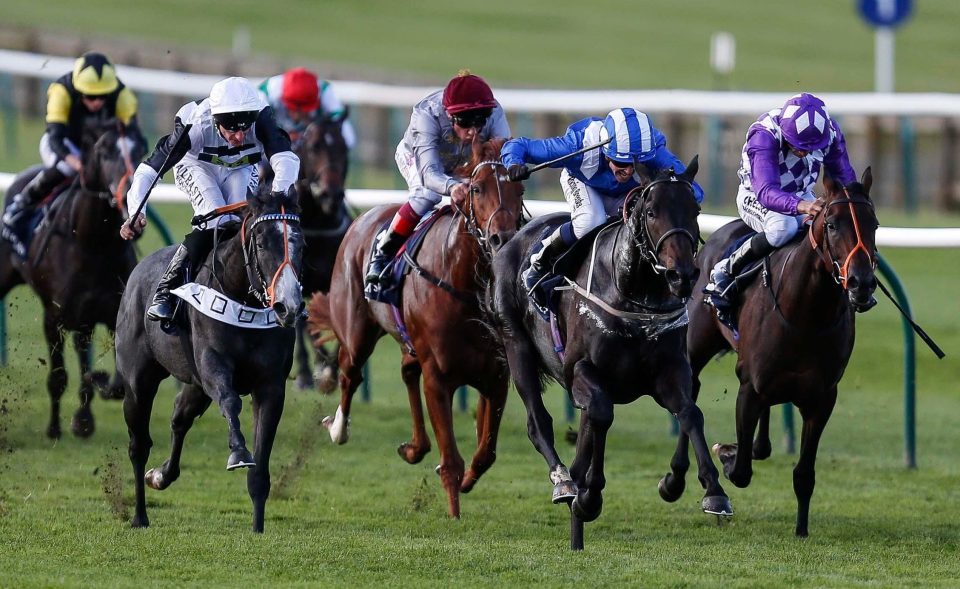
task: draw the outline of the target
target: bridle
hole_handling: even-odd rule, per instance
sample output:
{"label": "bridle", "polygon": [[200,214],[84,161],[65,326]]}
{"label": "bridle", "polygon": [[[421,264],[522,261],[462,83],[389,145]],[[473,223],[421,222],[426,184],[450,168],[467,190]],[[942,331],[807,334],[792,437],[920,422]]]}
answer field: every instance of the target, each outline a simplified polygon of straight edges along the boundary
{"label": "bridle", "polygon": [[[466,211],[461,210],[455,202],[454,206],[464,218],[467,231],[476,238],[484,253],[488,258],[492,256],[488,242],[488,237],[490,230],[490,226],[496,216],[501,213],[510,214],[503,204],[503,197],[501,183],[506,179],[505,175],[497,173],[496,169],[501,168],[505,171],[506,167],[501,160],[486,160],[478,163],[474,168],[470,176],[470,185]],[[475,213],[474,200],[474,195],[482,193],[480,186],[476,181],[476,177],[482,168],[487,167],[494,168],[497,190],[497,207],[489,217],[482,230]],[[519,218],[517,224],[519,228]]]}
{"label": "bridle", "polygon": [[[299,272],[291,260],[288,235],[289,231],[289,224],[300,224],[300,216],[285,212],[285,208],[281,205],[281,212],[264,214],[257,217],[247,226],[253,215],[249,214],[245,216],[241,225],[241,244],[246,268],[250,285],[249,292],[266,308],[272,307],[275,296],[275,289],[276,283],[285,267],[289,266],[299,282]],[[257,225],[268,221],[280,221],[282,225],[284,249],[284,258],[268,282],[255,253],[257,238],[254,230]],[[254,286],[259,284],[259,290]],[[246,240],[249,233],[249,241]]]}
{"label": "bridle", "polygon": [[[692,195],[694,191],[692,183],[675,175],[671,175],[666,178],[657,179],[642,187],[635,188],[628,193],[623,206],[623,218],[624,224],[629,226],[628,222],[631,210],[636,210],[641,217],[639,236],[634,232],[632,239],[639,251],[642,258],[651,265],[654,272],[660,274],[668,269],[660,263],[658,255],[660,250],[667,238],[677,234],[685,236],[689,239],[694,256],[697,251],[697,238],[686,229],[681,227],[674,227],[666,231],[655,241],[652,236],[643,209],[653,187],[662,184],[680,183],[688,188]],[[631,200],[637,200],[636,204],[631,208]]]}
{"label": "bridle", "polygon": [[[873,210],[873,204],[868,200],[856,200],[851,197],[849,191],[844,187],[845,198],[839,198],[827,203],[813,219],[815,226],[817,218],[822,216],[823,220],[820,224],[822,232],[822,249],[818,244],[812,226],[808,234],[810,243],[813,248],[823,260],[827,267],[831,269],[831,275],[836,283],[847,289],[850,265],[855,255],[861,251],[867,256],[871,268],[875,269],[877,265],[876,256],[865,245],[854,205],[867,205]],[[834,254],[828,236],[826,214],[830,206],[846,204],[849,208],[857,243],[846,256],[842,265]]]}

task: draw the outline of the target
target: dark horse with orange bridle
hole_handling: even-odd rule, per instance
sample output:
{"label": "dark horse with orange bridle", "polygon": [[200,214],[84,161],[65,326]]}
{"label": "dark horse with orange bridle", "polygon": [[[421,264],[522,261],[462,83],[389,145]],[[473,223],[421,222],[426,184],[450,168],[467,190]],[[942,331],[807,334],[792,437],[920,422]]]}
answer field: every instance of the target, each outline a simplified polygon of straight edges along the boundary
{"label": "dark horse with orange bridle", "polygon": [[[50,358],[47,386],[51,401],[51,412],[46,434],[53,439],[61,436],[60,401],[68,383],[63,354],[64,331],[72,331],[80,366],[80,406],[72,418],[71,431],[80,438],[94,434],[95,424],[90,406],[95,385],[105,387],[109,377],[101,371],[91,372],[90,351],[92,333],[98,323],[114,332],[124,285],[137,262],[132,243],[120,238],[118,232],[125,217],[123,196],[133,168],[145,154],[143,146],[125,137],[122,129],[112,126],[104,130],[97,129],[84,137],[84,163],[78,179],[59,196],[36,231],[25,260],[15,256],[6,240],[0,240],[0,299],[15,286],[25,282],[39,295],[43,306],[43,325]],[[34,167],[17,176],[7,193],[8,201],[41,169]],[[109,398],[121,398],[124,390],[118,378],[101,392]]]}
{"label": "dark horse with orange bridle", "polygon": [[[499,154],[504,139],[495,139],[474,147],[474,160],[459,167],[453,175],[470,180],[469,199],[439,212],[414,260],[416,267],[404,283],[400,313],[408,339],[400,368],[413,416],[413,439],[397,449],[407,463],[418,463],[431,448],[424,427],[419,381],[422,374],[427,407],[441,455],[438,471],[448,496],[450,516],[460,517],[460,493],[469,492],[495,459],[496,441],[509,383],[501,347],[482,320],[481,295],[491,276],[491,256],[516,233],[522,214],[522,184],[508,181]],[[363,379],[361,369],[381,337],[388,333],[400,342],[402,338],[393,306],[364,299],[364,276],[373,240],[384,222],[392,218],[398,207],[384,205],[361,215],[351,226],[337,256],[329,296],[315,298],[309,310],[312,328],[331,327],[340,343],[341,401],[335,418],[324,420],[336,443],[346,443],[352,397]],[[452,401],[455,390],[464,384],[478,389],[477,429],[478,447],[467,472],[456,444],[452,422]]]}
{"label": "dark horse with orange bridle", "polygon": [[[627,196],[623,220],[604,226],[591,241],[586,235],[582,241],[591,248],[583,260],[576,258],[568,266],[550,322],[543,319],[528,297],[521,275],[533,245],[570,217],[558,213],[529,223],[495,257],[491,305],[504,341],[511,374],[527,410],[529,438],[548,463],[554,503],[571,503],[571,548],[582,549],[583,522],[597,519],[602,509],[602,492],[605,486],[604,459],[606,438],[614,417],[614,404],[627,404],[646,394],[678,418],[682,430],[693,438],[699,465],[699,478],[706,491],[701,507],[710,514],[729,515],[733,512],[705,442],[702,413],[693,400],[691,372],[685,349],[685,299],[690,296],[699,272],[693,262],[700,234],[697,220],[699,209],[691,184],[699,166],[695,157],[682,175],[666,169]],[[542,400],[543,377],[553,378],[567,390],[574,405],[582,410],[575,458],[569,471],[559,458],[554,444],[553,421]]]}
{"label": "dark horse with orange bridle", "polygon": [[[860,182],[842,188],[825,176],[824,206],[803,238],[772,253],[763,263],[762,276],[744,289],[737,317],[738,336],[719,322],[713,309],[696,297],[689,302],[688,349],[693,370],[695,395],[700,389],[699,373],[717,353],[733,349],[738,353],[736,372],[740,381],[736,413],[737,444],[714,445],[728,479],[738,487],[746,487],[752,479],[752,460],[770,457],[769,418],[770,406],[789,402],[797,406],[803,419],[800,455],[793,472],[793,484],[798,504],[795,535],[807,537],[809,507],[815,484],[815,462],[820,438],[835,405],[838,385],[854,347],[854,312],[867,306],[877,285],[875,274],[875,234],[878,224],[869,193],[873,177],[868,167]],[[750,231],[739,219],[724,226],[709,238],[697,262],[703,272],[696,293],[705,285],[707,274],[731,243]],[[683,479],[689,465],[686,436],[681,434],[665,489],[674,501],[683,493]]]}
{"label": "dark horse with orange bridle", "polygon": [[[148,527],[144,486],[164,490],[180,476],[180,459],[185,437],[196,419],[215,401],[227,422],[229,450],[227,470],[250,468],[246,484],[253,506],[253,532],[263,532],[265,506],[270,490],[270,456],[284,405],[286,380],[292,366],[295,322],[304,307],[299,275],[304,238],[300,232],[296,193],[280,194],[262,188],[259,195],[248,195],[239,234],[218,242],[197,273],[183,300],[193,300],[173,330],[145,317],[159,278],[175,252],[172,246],[153,253],[136,266],[123,297],[116,340],[117,366],[125,384],[124,413],[130,439],[128,452],[134,471],[136,504],[132,527]],[[177,396],[171,424],[172,440],[170,457],[158,468],[145,471],[151,448],[150,417],[160,382],[171,375],[186,384]],[[253,412],[254,451],[251,455],[240,427],[241,397],[250,394]],[[208,220],[221,213],[238,209],[235,204],[207,215]]]}

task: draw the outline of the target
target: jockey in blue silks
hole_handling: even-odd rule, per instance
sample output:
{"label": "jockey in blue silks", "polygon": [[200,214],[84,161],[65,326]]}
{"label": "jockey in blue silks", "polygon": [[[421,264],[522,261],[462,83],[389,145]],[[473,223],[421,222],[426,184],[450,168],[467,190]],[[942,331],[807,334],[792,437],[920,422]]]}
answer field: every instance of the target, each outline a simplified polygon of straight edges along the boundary
{"label": "jockey in blue silks", "polygon": [[[515,138],[505,143],[500,154],[511,181],[521,181],[529,177],[530,171],[526,164],[538,164],[556,159],[590,146],[599,147],[557,162],[549,167],[562,168],[560,181],[564,196],[571,208],[571,220],[563,224],[543,240],[541,248],[531,255],[529,268],[522,274],[528,293],[541,281],[555,260],[579,238],[603,223],[621,207],[627,194],[640,185],[641,177],[635,170],[640,163],[653,175],[666,168],[673,168],[677,174],[683,173],[686,167],[666,146],[666,139],[644,112],[631,108],[619,108],[610,112],[605,119],[590,117],[571,124],[563,136],[543,139]],[[693,187],[698,204],[703,198],[702,188],[694,182]]]}

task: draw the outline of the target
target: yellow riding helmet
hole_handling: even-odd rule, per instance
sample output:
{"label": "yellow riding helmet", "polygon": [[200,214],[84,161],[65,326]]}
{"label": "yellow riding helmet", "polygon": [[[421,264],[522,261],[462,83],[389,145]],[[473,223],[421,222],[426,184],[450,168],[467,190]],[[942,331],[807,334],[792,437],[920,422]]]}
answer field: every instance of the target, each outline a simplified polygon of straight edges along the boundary
{"label": "yellow riding helmet", "polygon": [[119,84],[114,66],[107,57],[100,53],[88,52],[76,60],[72,75],[72,82],[75,89],[82,94],[95,96],[110,94],[118,88]]}

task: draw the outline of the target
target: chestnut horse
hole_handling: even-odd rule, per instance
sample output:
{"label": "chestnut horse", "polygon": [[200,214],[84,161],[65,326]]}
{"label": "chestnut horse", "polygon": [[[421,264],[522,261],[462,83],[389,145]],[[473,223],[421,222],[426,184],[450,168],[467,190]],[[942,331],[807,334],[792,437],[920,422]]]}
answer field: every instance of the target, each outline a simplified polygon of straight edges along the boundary
{"label": "chestnut horse", "polygon": [[[408,276],[403,288],[402,305],[399,311],[415,355],[406,346],[400,367],[406,387],[414,424],[413,440],[397,449],[407,463],[418,463],[431,448],[423,423],[419,382],[422,374],[427,407],[441,456],[438,472],[448,497],[449,515],[460,517],[460,493],[469,492],[495,459],[496,439],[509,387],[501,346],[484,325],[480,299],[491,272],[491,257],[516,233],[522,214],[522,184],[507,181],[504,165],[498,160],[503,138],[475,146],[473,160],[457,169],[453,175],[470,181],[469,199],[441,213],[427,233],[415,260],[418,270]],[[374,237],[399,207],[382,205],[358,217],[342,243],[334,269],[329,295],[316,297],[310,307],[311,328],[331,327],[339,341],[341,403],[335,417],[324,420],[332,439],[339,444],[347,442],[351,400],[362,380],[361,371],[381,336],[389,333],[398,341],[403,340],[391,305],[364,299],[364,277]],[[457,387],[469,385],[481,392],[477,412],[478,447],[467,472],[456,444],[453,430],[452,399]]]}
{"label": "chestnut horse", "polygon": [[[815,217],[807,235],[771,254],[764,263],[762,276],[744,289],[737,318],[738,337],[718,320],[714,311],[699,299],[689,301],[688,349],[694,376],[694,394],[700,390],[699,374],[709,360],[720,352],[732,349],[739,353],[736,370],[740,383],[736,412],[737,444],[714,445],[728,479],[738,487],[746,487],[752,479],[752,459],[766,459],[770,453],[768,427],[770,406],[790,402],[798,407],[803,420],[800,454],[792,476],[798,504],[795,533],[803,538],[808,535],[809,507],[815,484],[815,461],[820,438],[835,405],[838,385],[854,347],[854,311],[867,306],[877,285],[875,274],[875,234],[878,224],[869,194],[873,179],[869,167],[858,182],[842,188],[825,176],[826,194],[822,211]],[[710,237],[697,260],[702,273],[696,288],[700,293],[708,275],[729,244],[750,230],[739,219],[724,226]],[[681,434],[667,480],[667,491],[677,499],[683,491],[683,478],[688,467],[686,435]],[[762,426],[755,441],[754,437],[759,420]]]}
{"label": "chestnut horse", "polygon": [[[64,363],[64,332],[71,330],[80,367],[80,405],[72,417],[71,430],[77,437],[88,437],[94,433],[95,423],[90,406],[95,385],[105,387],[109,376],[101,371],[91,371],[90,350],[92,334],[97,324],[105,325],[112,335],[117,323],[117,315],[124,286],[137,261],[132,243],[119,237],[119,229],[125,218],[123,196],[133,168],[145,154],[143,146],[125,137],[121,128],[111,127],[88,132],[84,138],[83,167],[78,180],[57,197],[43,222],[38,226],[25,260],[19,260],[6,240],[0,240],[0,299],[15,286],[27,282],[43,303],[43,324],[50,360],[47,385],[52,407],[46,435],[51,438],[61,437],[60,401],[67,385],[67,374]],[[10,200],[41,168],[35,167],[19,175],[6,193]],[[123,384],[116,377],[101,394],[110,398],[122,398]]]}
{"label": "chestnut horse", "polygon": [[[692,185],[698,166],[696,157],[681,175],[668,168],[627,196],[623,220],[606,226],[587,244],[591,249],[585,260],[572,260],[550,321],[545,321],[528,297],[521,274],[527,266],[530,248],[570,217],[563,213],[540,218],[526,225],[495,257],[491,301],[516,387],[527,409],[529,438],[547,462],[549,477],[554,486],[553,503],[571,503],[571,548],[582,549],[582,522],[594,520],[601,514],[606,436],[614,418],[614,405],[629,403],[646,394],[679,419],[681,429],[693,438],[700,470],[699,478],[706,491],[701,507],[708,513],[729,516],[733,513],[704,439],[703,416],[693,399],[691,372],[686,353],[684,299],[690,296],[698,274],[694,259],[699,236],[697,219],[699,212]],[[575,458],[569,472],[555,450],[552,418],[542,400],[543,380],[547,376],[566,388],[574,405],[582,410]]]}

